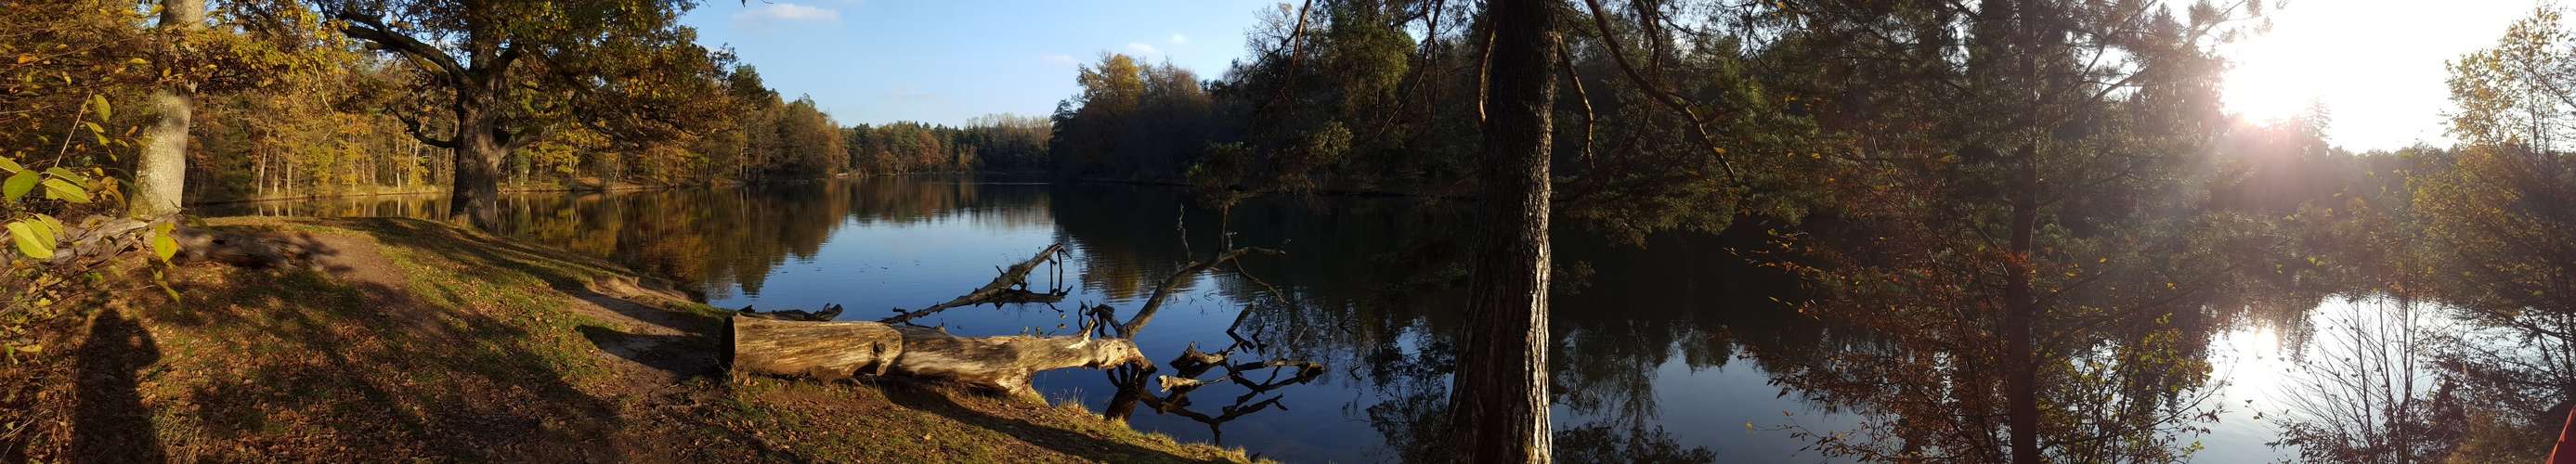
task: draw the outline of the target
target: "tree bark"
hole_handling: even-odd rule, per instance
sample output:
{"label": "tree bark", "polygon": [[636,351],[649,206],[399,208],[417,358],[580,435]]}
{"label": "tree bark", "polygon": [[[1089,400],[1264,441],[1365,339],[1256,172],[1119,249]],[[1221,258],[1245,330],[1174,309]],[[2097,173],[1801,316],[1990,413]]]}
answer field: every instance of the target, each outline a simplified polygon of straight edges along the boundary
{"label": "tree bark", "polygon": [[2037,369],[2038,360],[2034,351],[2033,327],[2036,310],[2031,281],[2032,242],[2038,207],[2036,199],[2036,148],[2025,144],[2020,150],[2021,164],[2019,176],[2020,187],[2012,201],[2010,248],[2012,255],[2007,258],[2003,329],[2006,340],[2007,396],[2009,437],[2014,464],[2035,464],[2042,461],[2038,446]]}
{"label": "tree bark", "polygon": [[902,351],[904,337],[886,324],[863,322],[821,322],[783,321],[741,316],[728,318],[726,363],[732,371],[774,375],[805,376],[830,380],[850,377],[864,367],[873,366],[872,375],[884,375]]}
{"label": "tree bark", "polygon": [[[145,132],[147,143],[137,161],[132,192],[129,198],[127,217],[154,218],[180,211],[184,189],[186,154],[191,124],[194,84],[174,81],[153,90],[149,100],[154,115]],[[201,28],[205,20],[204,0],[163,0],[160,26],[164,29],[192,30]]]}
{"label": "tree bark", "polygon": [[500,175],[497,164],[508,152],[497,132],[498,110],[490,106],[495,97],[480,82],[459,86],[453,109],[458,124],[453,140],[455,145],[454,180],[451,193],[451,220],[467,222],[482,230],[493,232],[499,223],[497,182]]}
{"label": "tree bark", "polygon": [[1550,348],[1547,303],[1547,280],[1551,264],[1548,239],[1550,188],[1549,180],[1550,114],[1556,91],[1554,50],[1560,40],[1558,3],[1528,0],[1497,0],[1488,4],[1486,24],[1493,28],[1484,108],[1488,111],[1482,139],[1486,149],[1475,253],[1470,264],[1471,279],[1464,341],[1453,382],[1449,444],[1466,463],[1545,463],[1552,458],[1546,357]]}
{"label": "tree bark", "polygon": [[[2034,351],[2033,328],[2037,314],[2035,298],[2030,278],[2032,272],[2033,240],[2039,205],[2037,199],[2040,179],[2037,170],[2041,154],[2036,141],[2028,141],[2018,148],[2019,169],[2012,206],[2009,251],[2012,255],[2007,261],[2003,327],[2006,344],[2008,438],[2014,464],[2037,464],[2043,461],[2038,444],[2040,418],[2037,404],[2038,360]],[[2039,53],[2041,8],[2038,0],[2021,0],[2016,3],[2015,41],[2018,47],[2016,75],[2027,110],[2020,113],[2020,124],[2025,131],[2041,132],[2035,113],[2043,104],[2036,60]]]}

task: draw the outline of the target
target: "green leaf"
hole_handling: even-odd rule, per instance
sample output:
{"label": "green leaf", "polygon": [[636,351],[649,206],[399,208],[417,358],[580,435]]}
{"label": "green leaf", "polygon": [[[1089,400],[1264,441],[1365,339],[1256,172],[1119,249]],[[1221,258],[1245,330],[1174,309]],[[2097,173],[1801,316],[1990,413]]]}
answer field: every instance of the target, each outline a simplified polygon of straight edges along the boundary
{"label": "green leaf", "polygon": [[82,124],[91,130],[94,134],[98,134],[102,137],[105,132],[99,125],[94,122],[83,121]]}
{"label": "green leaf", "polygon": [[94,186],[86,175],[84,176],[70,170],[58,167],[46,169],[45,173],[52,175],[57,178],[69,181],[74,185],[80,187],[85,190]]}
{"label": "green leaf", "polygon": [[90,203],[91,199],[85,191],[78,186],[59,178],[45,180],[43,184],[47,189],[48,197],[75,203]]}
{"label": "green leaf", "polygon": [[0,171],[4,171],[12,173],[24,172],[25,168],[13,160],[7,157],[0,157]]}
{"label": "green leaf", "polygon": [[9,177],[4,184],[0,184],[0,196],[4,196],[10,202],[18,202],[20,198],[32,190],[39,180],[38,173],[30,171],[18,171],[18,173]]}
{"label": "green leaf", "polygon": [[[106,119],[112,117],[111,107],[108,101],[101,95],[93,95],[89,103],[93,112],[99,115],[100,119]],[[93,124],[93,130],[96,130]]]}
{"label": "green leaf", "polygon": [[55,242],[50,231],[44,230],[43,226],[24,221],[11,223],[6,226],[19,250],[25,256],[36,259],[50,259],[54,257],[54,246]]}
{"label": "green leaf", "polygon": [[170,234],[171,225],[164,224],[153,231],[151,243],[154,254],[160,259],[165,262],[169,261],[175,254],[177,250],[177,245],[174,238]]}

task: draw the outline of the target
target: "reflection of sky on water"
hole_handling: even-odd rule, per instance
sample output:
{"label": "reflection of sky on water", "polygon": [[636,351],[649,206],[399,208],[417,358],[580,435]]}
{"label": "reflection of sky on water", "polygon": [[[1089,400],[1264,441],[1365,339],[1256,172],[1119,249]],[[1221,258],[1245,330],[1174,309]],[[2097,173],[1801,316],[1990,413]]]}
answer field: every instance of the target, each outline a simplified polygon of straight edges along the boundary
{"label": "reflection of sky on water", "polygon": [[[1020,261],[1053,242],[1075,245],[1063,273],[1076,291],[1056,307],[1071,310],[1081,303],[1109,303],[1129,316],[1145,297],[1133,284],[1100,282],[1106,270],[1077,268],[1095,262],[1140,272],[1144,290],[1182,259],[1179,242],[1075,236],[1039,207],[987,206],[896,218],[855,210],[810,259],[788,258],[765,277],[758,292],[735,288],[706,288],[713,306],[734,308],[751,305],[766,309],[817,308],[832,302],[851,308],[845,319],[873,319],[893,308],[919,308],[949,299],[989,280],[998,266]],[[1675,350],[1654,369],[1653,400],[1664,410],[1648,423],[1664,427],[1684,448],[1704,447],[1717,453],[1720,462],[1816,462],[1818,458],[1778,426],[1796,424],[1825,431],[1828,424],[1792,398],[1778,398],[1779,389],[1751,364],[1695,369]],[[1421,393],[1399,385],[1382,392],[1367,378],[1369,368],[1320,359],[1332,373],[1315,383],[1285,387],[1255,399],[1284,394],[1283,409],[1267,410],[1224,424],[1224,443],[1288,462],[1367,462],[1394,459],[1396,453],[1370,421],[1369,409],[1391,394]],[[1199,277],[1172,298],[1139,337],[1139,346],[1160,364],[1195,342],[1206,352],[1231,342],[1224,333],[1249,295],[1228,271]],[[1003,335],[1035,330],[1068,333],[1057,324],[1077,324],[1063,312],[1042,306],[956,308],[917,322],[945,325],[959,335]],[[1291,236],[1258,240],[1285,240],[1289,256],[1252,258],[1255,274],[1292,292],[1358,292],[1352,288],[1299,286],[1293,283],[1365,276],[1277,275],[1260,260],[1320,259],[1317,245],[1353,245],[1353,237]],[[1100,371],[1069,369],[1039,374],[1033,382],[1050,399],[1079,398],[1096,411],[1114,391]],[[1129,422],[1139,429],[1196,441],[1212,439],[1206,425],[1142,408]],[[1245,391],[1227,384],[1193,394],[1194,407],[1210,414]],[[1561,405],[1554,416],[1562,428],[1622,419],[1610,411],[1587,415]],[[1391,337],[1402,353],[1419,354],[1419,328]],[[1128,207],[1169,219],[1175,206],[1138,201]],[[1047,189],[1044,184],[979,183],[983,189]],[[1302,294],[1301,300],[1359,299],[1364,296]],[[1191,244],[1200,257],[1216,250],[1211,239]],[[1032,286],[1043,288],[1050,269],[1042,267]],[[1170,229],[1168,220],[1131,226]],[[1279,246],[1238,236],[1241,245]],[[1329,222],[1336,219],[1296,218],[1286,221]],[[1428,382],[1446,388],[1445,376]]]}
{"label": "reflection of sky on water", "polygon": [[[2211,342],[2212,383],[2225,383],[2210,401],[2224,407],[2218,423],[2210,425],[2211,433],[2196,438],[2206,449],[2193,455],[2194,461],[2215,463],[2272,462],[2295,455],[2274,450],[2264,444],[2278,439],[2278,431],[2265,422],[2279,416],[2280,410],[2274,396],[2284,391],[2283,375],[2287,374],[2293,365],[2284,357],[2276,330],[2268,327],[2248,327],[2227,331]],[[2255,419],[2256,411],[2267,411],[2263,419]]]}
{"label": "reflection of sky on water", "polygon": [[[1076,304],[1110,304],[1129,317],[1155,282],[1186,260],[1173,222],[1187,191],[1171,187],[1053,185],[1031,182],[958,182],[955,178],[905,177],[794,187],[640,193],[625,197],[516,195],[511,200],[531,222],[512,235],[540,240],[598,240],[582,231],[614,228],[615,243],[570,244],[624,256],[664,252],[652,234],[680,232],[720,244],[738,255],[676,260],[675,269],[697,269],[710,304],[722,308],[817,309],[828,303],[846,305],[844,320],[868,320],[953,299],[1054,242],[1070,246],[1061,277],[1074,292],[1058,305],[958,308],[917,321],[969,336],[1072,332]],[[1404,289],[1440,252],[1396,253],[1402,245],[1453,240],[1432,231],[1462,222],[1419,200],[1330,197],[1241,207],[1234,212],[1237,245],[1280,247],[1290,255],[1249,258],[1246,269],[1290,294],[1290,307],[1263,302],[1264,293],[1226,269],[1191,279],[1140,335],[1137,344],[1159,365],[1195,342],[1205,352],[1232,342],[1223,332],[1248,304],[1279,317],[1262,319],[1274,352],[1236,355],[1239,362],[1271,355],[1322,362],[1331,372],[1315,382],[1274,390],[1285,405],[1224,424],[1224,443],[1287,462],[1372,462],[1397,458],[1385,433],[1402,429],[1370,421],[1424,413],[1392,406],[1446,396],[1446,375],[1421,371],[1430,332],[1454,330],[1458,289]],[[1714,264],[1736,259],[1711,240],[1658,238],[1645,249],[1610,247],[1596,238],[1558,233],[1559,262],[1588,264],[1598,271],[1584,292],[1558,295],[1554,306],[1562,380],[1611,395],[1598,408],[1555,407],[1558,429],[1634,420],[1661,427],[1683,448],[1705,447],[1721,462],[1820,462],[1785,426],[1823,433],[1850,429],[1852,417],[1820,414],[1781,390],[1746,353],[1779,354],[1847,346],[1812,320],[1759,300],[1796,287]],[[2211,434],[2182,439],[2203,443],[2197,462],[2267,462],[2286,456],[2263,445],[2277,435],[2252,413],[2278,414],[2278,405],[2263,395],[2283,390],[2278,373],[2288,368],[2260,331],[2224,333],[2213,345],[2215,374],[2230,385],[2210,400],[2228,407]],[[434,216],[442,199],[406,197],[240,206],[237,214]],[[1079,399],[1096,412],[1114,391],[1100,370],[1068,369],[1036,375],[1035,384],[1048,399]],[[1140,408],[1130,425],[1187,441],[1210,441],[1206,425]],[[1217,251],[1214,214],[1191,213],[1191,250],[1202,257]],[[1219,384],[1193,394],[1194,409],[1213,415],[1246,390]],[[1056,270],[1041,266],[1030,285],[1043,291]],[[1650,405],[1643,415],[1622,414],[1622,405]],[[577,214],[535,213],[550,208],[578,209]]]}

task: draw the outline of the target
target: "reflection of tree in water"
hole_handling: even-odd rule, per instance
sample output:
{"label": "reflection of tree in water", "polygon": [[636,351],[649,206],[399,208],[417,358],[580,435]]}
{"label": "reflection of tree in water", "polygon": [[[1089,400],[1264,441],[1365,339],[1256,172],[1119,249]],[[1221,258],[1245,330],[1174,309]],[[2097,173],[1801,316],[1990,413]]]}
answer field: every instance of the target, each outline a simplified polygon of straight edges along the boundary
{"label": "reflection of tree in water", "polygon": [[[1367,420],[1387,441],[1388,459],[1419,461],[1437,458],[1426,445],[1439,443],[1463,297],[1466,213],[1454,202],[1409,198],[1259,198],[1235,206],[1228,218],[1204,209],[1188,212],[1188,228],[1176,227],[1176,207],[1193,202],[1186,188],[1116,184],[970,185],[970,177],[904,176],[786,185],[617,193],[517,195],[507,201],[513,220],[504,233],[615,259],[689,287],[722,288],[731,283],[756,293],[764,277],[791,257],[809,257],[842,228],[946,221],[1014,228],[1054,226],[1058,242],[1069,244],[1081,287],[1107,297],[1110,305],[1135,309],[1172,270],[1208,256],[1226,228],[1236,243],[1277,245],[1294,259],[1257,259],[1213,268],[1208,279],[1180,279],[1173,292],[1196,291],[1211,305],[1243,308],[1231,329],[1255,345],[1229,347],[1227,366],[1295,359],[1332,367],[1313,374],[1309,384],[1344,384],[1363,395],[1344,414]],[[1580,292],[1558,291],[1552,304],[1559,342],[1552,367],[1554,391],[1581,421],[1634,443],[1653,432],[1657,372],[1668,365],[1708,370],[1749,355],[1757,368],[1814,364],[1856,340],[1771,298],[1795,302],[1796,278],[1749,265],[1731,249],[1762,245],[1762,226],[1746,222],[1749,233],[1651,235],[1645,248],[1614,247],[1588,234],[1565,233],[1556,238],[1560,263],[1587,263],[1594,271]],[[1212,420],[1256,407],[1286,390],[1245,398],[1246,387],[1214,366],[1185,377],[1214,383],[1182,395],[1156,391],[1158,400]],[[267,214],[439,216],[444,198],[433,196],[265,205]],[[1307,369],[1297,366],[1240,375],[1256,384],[1295,378]],[[1210,332],[1199,346],[1212,347],[1234,338]],[[1184,236],[1201,246],[1194,257],[1180,246]]]}
{"label": "reflection of tree in water", "polygon": [[[1238,348],[1252,348],[1258,344],[1239,339],[1237,344],[1216,353],[1200,353],[1193,344],[1170,363],[1177,375],[1155,377],[1164,390],[1162,394],[1142,393],[1137,400],[1158,413],[1177,415],[1209,426],[1216,443],[1222,444],[1222,425],[1245,415],[1278,406],[1284,395],[1271,395],[1266,399],[1254,400],[1279,388],[1312,381],[1326,373],[1323,365],[1305,361],[1266,360],[1235,363],[1230,358]],[[1214,416],[1190,409],[1193,403],[1189,396],[1201,387],[1228,383],[1244,387],[1247,391],[1233,400],[1232,404],[1219,407]],[[1224,374],[1214,380],[1203,380],[1198,377],[1220,368]],[[1150,366],[1144,369],[1129,372],[1129,375],[1153,374]]]}
{"label": "reflection of tree in water", "polygon": [[[512,194],[504,199],[500,234],[610,258],[691,288],[727,289],[737,285],[748,293],[758,293],[771,271],[789,258],[812,259],[830,237],[849,224],[916,223],[963,215],[973,222],[1004,227],[1046,223],[1048,198],[1046,186],[978,185],[968,176],[905,176],[860,180],[636,192]],[[445,217],[444,195],[406,195],[215,205],[208,215],[264,215],[318,217],[392,216],[432,219]]]}
{"label": "reflection of tree in water", "polygon": [[1553,433],[1553,454],[1555,462],[1571,464],[1611,463],[1634,464],[1698,464],[1715,462],[1716,454],[1704,448],[1682,448],[1671,434],[1659,426],[1649,428],[1639,425],[1618,426],[1599,422],[1571,428],[1558,430]]}
{"label": "reflection of tree in water", "polygon": [[[1393,198],[1333,198],[1322,207],[1289,199],[1254,199],[1234,208],[1228,226],[1242,243],[1284,243],[1297,259],[1260,260],[1239,264],[1276,287],[1222,271],[1205,289],[1245,307],[1234,329],[1268,334],[1259,352],[1280,359],[1303,359],[1340,367],[1352,387],[1373,393],[1375,403],[1354,403],[1346,413],[1363,416],[1387,441],[1388,459],[1412,462],[1441,459],[1431,447],[1440,443],[1460,312],[1465,242],[1456,233],[1468,223],[1457,205],[1428,200]],[[1799,288],[1795,277],[1749,264],[1729,247],[1759,246],[1764,236],[1757,227],[1748,237],[1674,233],[1653,236],[1647,249],[1617,248],[1591,236],[1560,237],[1560,262],[1587,262],[1594,271],[1582,292],[1556,292],[1558,346],[1552,376],[1559,402],[1625,436],[1622,442],[1649,443],[1659,408],[1654,399],[1658,369],[1676,360],[1693,369],[1719,368],[1735,357],[1738,341],[1768,352],[1806,354],[1805,349],[1826,345],[1822,324],[1771,298],[1797,301],[1783,289]],[[1108,269],[1169,269],[1187,261],[1172,244],[1186,232],[1199,243],[1217,242],[1214,213],[1190,217],[1188,232],[1176,230],[1171,208],[1190,200],[1185,190],[1120,185],[1060,187],[1055,215],[1070,241],[1083,244],[1093,279],[1135,279],[1149,274]],[[1093,290],[1142,298],[1150,283],[1087,281]],[[1134,372],[1113,374],[1113,382],[1136,379]],[[1730,325],[1745,334],[1741,339],[1727,336]]]}
{"label": "reflection of tree in water", "polygon": [[[1234,342],[1216,353],[1199,353],[1195,341],[1170,363],[1175,375],[1156,376],[1160,368],[1149,363],[1123,365],[1105,373],[1117,390],[1104,410],[1105,417],[1123,421],[1140,404],[1159,414],[1173,414],[1207,425],[1216,442],[1222,443],[1222,425],[1247,415],[1280,406],[1281,394],[1255,400],[1281,387],[1312,382],[1327,372],[1321,364],[1305,361],[1277,359],[1236,362],[1232,358],[1241,349],[1264,353],[1266,328],[1246,325],[1259,308],[1247,304],[1223,333]],[[1101,322],[1095,325],[1117,338],[1133,339],[1169,298],[1203,273],[1215,271],[1225,264],[1235,264],[1235,281],[1260,287],[1258,295],[1269,295],[1268,301],[1286,305],[1290,303],[1277,288],[1244,272],[1238,259],[1245,255],[1279,255],[1285,252],[1257,247],[1234,247],[1234,233],[1220,229],[1217,234],[1218,252],[1206,259],[1186,264],[1155,285],[1151,294],[1126,323],[1116,322],[1116,309],[1104,304],[1086,310],[1086,316]],[[1243,387],[1248,391],[1211,413],[1191,409],[1191,395],[1204,386],[1230,384]],[[1186,206],[1174,224],[1183,256],[1189,256]],[[1237,302],[1252,294],[1237,290],[1225,292]],[[1147,391],[1149,379],[1162,385],[1160,394]],[[1214,379],[1198,378],[1218,369],[1224,374]],[[1223,225],[1225,212],[1220,211],[1217,220]]]}
{"label": "reflection of tree in water", "polygon": [[1394,344],[1383,345],[1367,358],[1368,380],[1380,401],[1365,408],[1366,420],[1387,441],[1387,449],[1399,462],[1432,462],[1452,460],[1437,449],[1444,444],[1449,417],[1447,400],[1450,374],[1454,373],[1457,347],[1445,337],[1434,337],[1424,333],[1416,332],[1406,336],[1412,349]]}

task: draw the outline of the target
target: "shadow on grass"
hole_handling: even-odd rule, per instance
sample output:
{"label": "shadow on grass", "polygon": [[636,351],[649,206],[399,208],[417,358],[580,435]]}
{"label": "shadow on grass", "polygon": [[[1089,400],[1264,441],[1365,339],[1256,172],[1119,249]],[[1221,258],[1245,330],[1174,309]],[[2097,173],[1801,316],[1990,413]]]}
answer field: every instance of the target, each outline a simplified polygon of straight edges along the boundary
{"label": "shadow on grass", "polygon": [[166,459],[166,453],[156,434],[150,412],[142,403],[141,394],[137,391],[139,371],[159,361],[163,355],[151,334],[136,322],[113,308],[95,315],[87,338],[76,351],[77,397],[70,462],[120,463],[125,462],[160,462]]}
{"label": "shadow on grass", "polygon": [[705,347],[692,345],[701,344],[705,337],[685,335],[656,335],[629,333],[596,325],[583,325],[578,328],[583,337],[606,353],[681,377],[718,374],[716,359]]}
{"label": "shadow on grass", "polygon": [[[206,438],[230,441],[236,449],[207,450],[220,460],[386,456],[474,460],[575,461],[623,455],[618,434],[626,426],[612,403],[577,389],[572,380],[587,367],[569,346],[579,346],[562,317],[524,301],[511,301],[493,288],[513,284],[493,279],[506,273],[487,267],[428,277],[415,270],[408,288],[333,278],[323,272],[349,269],[246,270],[220,273],[216,281],[173,283],[179,302],[150,310],[150,317],[192,333],[189,359],[172,359],[171,369],[192,371],[186,378],[209,379],[182,387],[199,432]],[[534,254],[514,261],[497,258],[514,247],[486,239],[474,240],[449,230],[459,242],[434,248],[439,254],[484,247],[491,256],[465,265],[536,269]],[[347,253],[307,233],[266,233],[318,257]],[[414,221],[358,220],[370,229],[417,230],[442,227]],[[440,293],[424,301],[407,296],[425,289]],[[555,271],[555,279],[574,275]]]}
{"label": "shadow on grass", "polygon": [[1082,433],[1036,424],[1025,420],[995,416],[957,403],[947,394],[918,387],[893,383],[881,383],[882,389],[889,401],[903,407],[939,415],[961,423],[1018,438],[1030,444],[1096,462],[1225,462],[1197,460],[1135,445],[1107,440]]}

